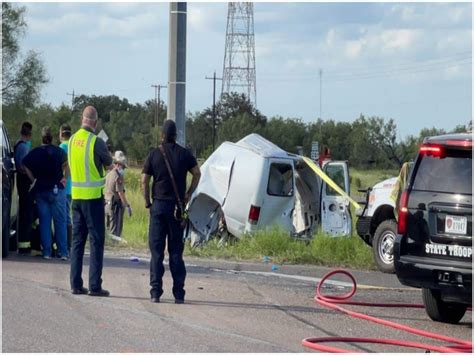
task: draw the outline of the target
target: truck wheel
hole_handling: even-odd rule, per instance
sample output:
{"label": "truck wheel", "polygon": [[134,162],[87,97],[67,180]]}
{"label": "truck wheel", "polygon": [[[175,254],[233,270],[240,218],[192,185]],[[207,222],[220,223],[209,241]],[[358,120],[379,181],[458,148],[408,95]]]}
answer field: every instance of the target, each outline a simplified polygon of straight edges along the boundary
{"label": "truck wheel", "polygon": [[458,323],[463,317],[466,311],[467,307],[466,305],[458,303],[452,303],[444,302],[441,298],[439,292],[436,290],[427,289],[423,288],[422,291],[423,302],[425,307],[426,312],[431,319],[435,321],[454,324]]}
{"label": "truck wheel", "polygon": [[393,254],[394,246],[397,230],[397,222],[393,219],[389,220],[386,220],[379,224],[375,232],[374,237],[372,243],[372,247],[375,261],[379,270],[385,273],[394,273],[395,269],[394,268]]}

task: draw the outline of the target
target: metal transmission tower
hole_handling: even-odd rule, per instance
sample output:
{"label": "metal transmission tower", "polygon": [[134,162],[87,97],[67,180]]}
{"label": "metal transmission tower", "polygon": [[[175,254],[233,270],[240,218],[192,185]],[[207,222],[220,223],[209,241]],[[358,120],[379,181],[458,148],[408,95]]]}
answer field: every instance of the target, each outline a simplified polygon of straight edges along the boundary
{"label": "metal transmission tower", "polygon": [[253,2],[228,2],[228,13],[224,62],[222,88],[222,93],[241,92],[245,93],[250,102],[256,107],[257,102],[256,89],[256,75],[255,54]]}

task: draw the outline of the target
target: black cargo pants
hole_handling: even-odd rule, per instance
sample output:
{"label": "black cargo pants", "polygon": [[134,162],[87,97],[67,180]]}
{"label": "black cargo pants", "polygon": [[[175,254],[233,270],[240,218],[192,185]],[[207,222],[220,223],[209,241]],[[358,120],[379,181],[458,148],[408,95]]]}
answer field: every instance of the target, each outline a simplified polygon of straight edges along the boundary
{"label": "black cargo pants", "polygon": [[152,297],[160,298],[163,292],[163,283],[162,281],[165,270],[163,264],[165,249],[166,239],[168,242],[169,265],[173,280],[173,294],[176,299],[184,299],[185,293],[184,286],[186,275],[186,270],[183,258],[184,245],[183,236],[184,231],[180,224],[174,217],[175,201],[169,200],[154,200],[150,210],[149,241],[149,245],[151,253],[150,272],[150,284],[151,288],[150,293]]}

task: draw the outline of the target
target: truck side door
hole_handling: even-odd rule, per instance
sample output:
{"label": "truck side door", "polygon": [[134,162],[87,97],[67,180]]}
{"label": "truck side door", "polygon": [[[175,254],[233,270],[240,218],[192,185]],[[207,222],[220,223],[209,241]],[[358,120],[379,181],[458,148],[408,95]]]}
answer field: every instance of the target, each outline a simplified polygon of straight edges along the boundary
{"label": "truck side door", "polygon": [[[321,227],[323,232],[336,236],[345,235],[350,236],[352,232],[352,222],[350,212],[348,199],[337,193],[330,185],[325,182],[323,182],[321,194]],[[324,167],[324,171],[329,177],[334,182],[349,195],[350,191],[349,171],[347,162],[341,161],[328,162]]]}

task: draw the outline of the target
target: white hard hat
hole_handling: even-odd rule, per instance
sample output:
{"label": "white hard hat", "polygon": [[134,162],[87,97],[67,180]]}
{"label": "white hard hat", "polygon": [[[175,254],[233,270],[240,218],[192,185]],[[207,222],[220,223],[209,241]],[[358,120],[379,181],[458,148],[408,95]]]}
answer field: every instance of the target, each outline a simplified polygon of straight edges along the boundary
{"label": "white hard hat", "polygon": [[124,151],[115,151],[113,158],[113,161],[122,165],[125,167],[126,167],[126,158],[124,153],[122,152]]}

